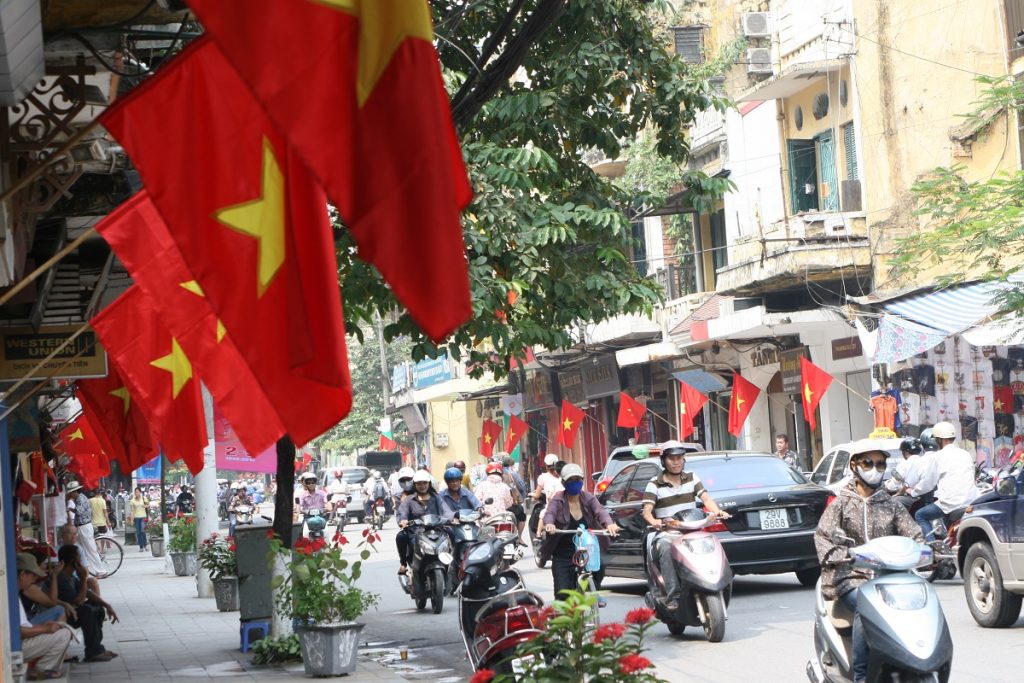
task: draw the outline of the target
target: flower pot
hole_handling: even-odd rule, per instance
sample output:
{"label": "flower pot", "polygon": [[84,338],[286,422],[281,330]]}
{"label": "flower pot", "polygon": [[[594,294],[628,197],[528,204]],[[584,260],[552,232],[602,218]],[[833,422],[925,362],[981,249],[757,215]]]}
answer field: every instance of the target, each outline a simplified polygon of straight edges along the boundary
{"label": "flower pot", "polygon": [[162,538],[157,539],[155,538],[150,540],[149,539],[149,544],[151,552],[153,557],[163,557],[165,553],[164,548],[164,542]]}
{"label": "flower pot", "polygon": [[337,623],[332,624],[296,625],[295,630],[300,642],[305,672],[309,676],[319,677],[344,675],[355,671],[358,651],[358,640],[364,625],[356,623]]}
{"label": "flower pot", "polygon": [[213,581],[214,593],[217,609],[220,611],[235,611],[239,610],[238,580],[237,576],[223,576]]}
{"label": "flower pot", "polygon": [[192,576],[196,574],[198,570],[196,552],[170,552],[170,555],[174,570],[176,576]]}

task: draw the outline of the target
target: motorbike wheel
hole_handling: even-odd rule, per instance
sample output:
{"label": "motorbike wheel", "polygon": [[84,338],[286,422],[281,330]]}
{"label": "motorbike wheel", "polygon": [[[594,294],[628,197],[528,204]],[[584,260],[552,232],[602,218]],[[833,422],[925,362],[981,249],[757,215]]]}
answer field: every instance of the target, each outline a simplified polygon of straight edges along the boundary
{"label": "motorbike wheel", "polygon": [[415,603],[417,610],[422,610],[425,608],[427,600],[426,583],[421,577],[414,575],[412,581],[412,586],[411,586]]}
{"label": "motorbike wheel", "polygon": [[802,587],[812,587],[816,584],[821,573],[820,566],[796,571],[796,576]]}
{"label": "motorbike wheel", "polygon": [[540,545],[536,543],[533,544],[534,556],[534,561],[536,566],[541,569],[545,568],[547,564],[547,561],[542,559],[541,558],[539,553]]}
{"label": "motorbike wheel", "polygon": [[686,625],[675,621],[670,620],[665,622],[668,629],[670,633],[674,636],[681,636],[684,634]]}
{"label": "motorbike wheel", "polygon": [[702,594],[698,599],[702,601],[706,616],[706,620],[703,626],[708,642],[719,642],[724,638],[725,632],[725,624],[726,620],[723,596],[719,593],[713,594]]}
{"label": "motorbike wheel", "polygon": [[433,572],[431,598],[432,609],[434,614],[440,614],[443,608],[445,584],[445,578],[443,569],[439,568],[435,568]]}

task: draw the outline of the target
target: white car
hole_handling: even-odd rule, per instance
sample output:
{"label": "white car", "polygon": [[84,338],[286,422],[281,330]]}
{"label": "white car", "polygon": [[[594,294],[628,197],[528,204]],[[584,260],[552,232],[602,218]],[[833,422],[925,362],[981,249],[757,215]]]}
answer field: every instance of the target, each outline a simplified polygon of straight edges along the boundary
{"label": "white car", "polygon": [[[851,443],[845,443],[831,447],[809,475],[812,482],[831,490],[836,493],[848,482],[851,475],[849,465]],[[902,438],[880,439],[876,440],[885,448],[888,455],[887,460],[887,467],[883,481],[888,480],[903,458],[900,446]]]}

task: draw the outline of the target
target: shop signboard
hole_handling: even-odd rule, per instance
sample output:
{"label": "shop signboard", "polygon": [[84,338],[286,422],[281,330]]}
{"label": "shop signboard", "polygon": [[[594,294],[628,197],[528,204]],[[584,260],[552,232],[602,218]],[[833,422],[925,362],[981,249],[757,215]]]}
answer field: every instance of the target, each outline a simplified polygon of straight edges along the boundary
{"label": "shop signboard", "polygon": [[848,338],[835,339],[831,341],[832,357],[833,360],[839,360],[853,358],[860,358],[863,354],[863,348],[859,336],[846,337]]}
{"label": "shop signboard", "polygon": [[413,389],[420,390],[455,378],[455,365],[447,354],[439,358],[420,361],[413,368]]}
{"label": "shop signboard", "polygon": [[161,478],[161,470],[162,456],[160,454],[137,469],[136,474],[136,480],[138,484],[147,483],[159,483]]}
{"label": "shop signboard", "polygon": [[275,473],[277,469],[277,460],[276,443],[255,456],[251,456],[234,432],[230,424],[214,403],[213,415],[214,427],[216,468],[220,470],[246,472]]}
{"label": "shop signboard", "polygon": [[784,351],[780,354],[780,368],[782,388],[782,392],[786,394],[796,395],[800,394],[801,374],[801,370],[800,357],[808,357],[806,346]]}
{"label": "shop signboard", "polygon": [[[52,353],[79,329],[79,325],[43,326],[37,331],[30,327],[17,327],[3,328],[0,332],[0,380],[18,380],[25,376],[41,361]],[[107,373],[106,354],[93,331],[87,330],[77,337],[33,374],[32,378],[70,378],[105,377]]]}
{"label": "shop signboard", "polygon": [[574,405],[582,404],[586,402],[585,388],[582,373],[579,368],[558,372],[558,378],[563,400],[567,400]]}
{"label": "shop signboard", "polygon": [[408,377],[409,375],[407,363],[403,363],[394,367],[392,372],[391,387],[391,393],[400,393],[404,391],[408,388]]}
{"label": "shop signboard", "polygon": [[542,369],[533,368],[525,370],[525,383],[522,396],[524,410],[528,412],[546,409],[555,405],[552,383],[552,372]]}
{"label": "shop signboard", "polygon": [[580,367],[583,377],[585,395],[586,399],[594,399],[617,394],[621,391],[618,366],[614,355],[606,355],[584,363]]}

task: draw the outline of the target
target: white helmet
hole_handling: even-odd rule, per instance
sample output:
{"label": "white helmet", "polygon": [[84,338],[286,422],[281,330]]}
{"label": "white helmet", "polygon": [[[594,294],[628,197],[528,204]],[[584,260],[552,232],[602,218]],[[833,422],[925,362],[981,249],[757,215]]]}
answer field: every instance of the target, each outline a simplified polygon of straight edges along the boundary
{"label": "white helmet", "polygon": [[574,477],[578,477],[583,478],[584,474],[583,469],[578,464],[571,463],[564,466],[561,473],[562,482],[565,482]]}
{"label": "white helmet", "polygon": [[425,470],[417,470],[412,478],[414,484],[420,482],[428,482],[432,483],[433,479],[429,472]]}
{"label": "white helmet", "polygon": [[300,481],[305,482],[311,479],[315,481],[317,478],[316,474],[312,472],[304,472],[300,477]]}
{"label": "white helmet", "polygon": [[931,433],[933,438],[938,439],[955,439],[955,429],[952,423],[945,421],[941,421],[934,425]]}
{"label": "white helmet", "polygon": [[553,453],[549,453],[544,457],[544,462],[545,466],[551,467],[555,465],[558,461],[558,455]]}
{"label": "white helmet", "polygon": [[409,467],[402,467],[398,472],[398,480],[406,479],[410,479],[414,477],[415,472]]}
{"label": "white helmet", "polygon": [[381,474],[379,471],[375,470],[372,473],[372,478],[377,479],[381,478]]}

